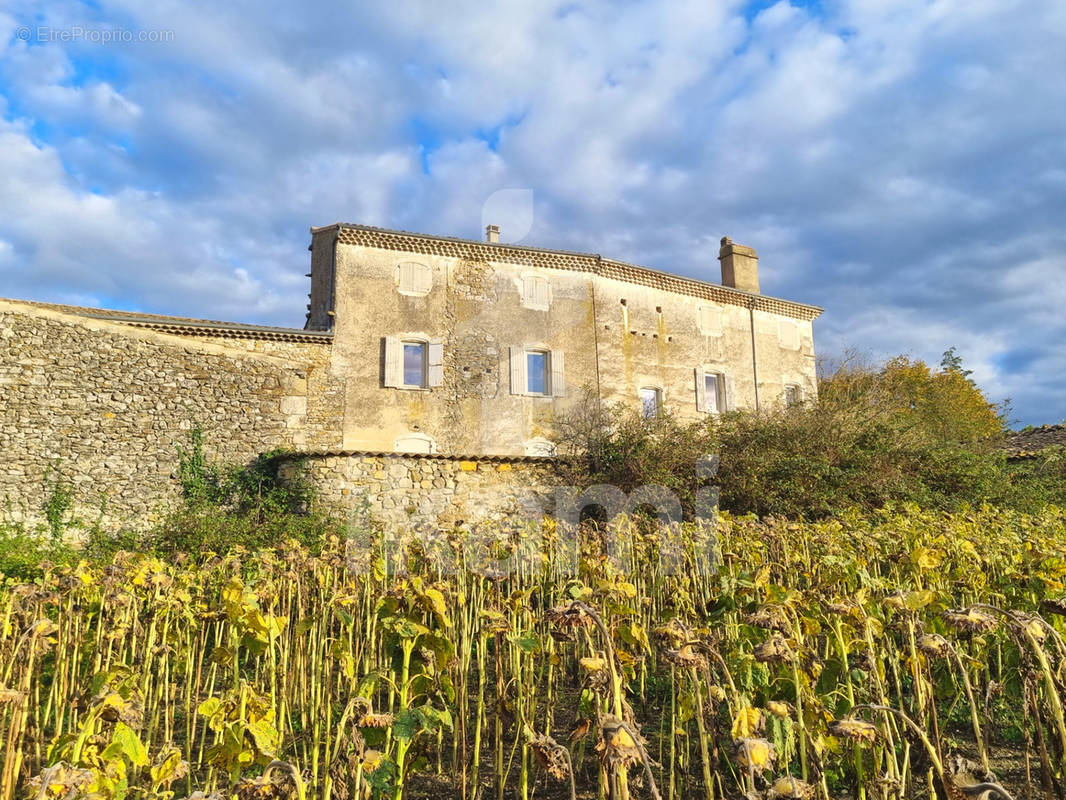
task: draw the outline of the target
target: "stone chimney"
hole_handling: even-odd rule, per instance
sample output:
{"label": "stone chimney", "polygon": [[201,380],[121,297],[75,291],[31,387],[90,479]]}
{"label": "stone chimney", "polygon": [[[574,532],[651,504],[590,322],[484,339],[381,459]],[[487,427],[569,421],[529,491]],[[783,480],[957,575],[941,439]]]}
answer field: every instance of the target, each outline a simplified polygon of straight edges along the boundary
{"label": "stone chimney", "polygon": [[490,224],[486,226],[486,241],[489,243],[499,243],[499,234],[500,230],[499,226]]}
{"label": "stone chimney", "polygon": [[760,292],[758,274],[758,257],[756,252],[753,248],[733,243],[729,237],[722,237],[719,259],[721,263],[722,285],[757,294]]}

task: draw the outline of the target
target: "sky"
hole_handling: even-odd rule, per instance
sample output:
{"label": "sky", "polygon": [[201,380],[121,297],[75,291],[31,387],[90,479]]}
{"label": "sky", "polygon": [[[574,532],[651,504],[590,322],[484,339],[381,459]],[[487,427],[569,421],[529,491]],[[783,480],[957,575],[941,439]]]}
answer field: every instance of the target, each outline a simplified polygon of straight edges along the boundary
{"label": "sky", "polygon": [[0,0],[0,296],[297,327],[304,325],[310,227],[342,221],[480,239],[485,221],[501,225],[501,241],[590,252],[718,283],[718,241],[723,235],[758,249],[762,292],[826,308],[815,326],[816,348],[829,358],[854,349],[875,360],[901,354],[935,363],[953,345],[991,400],[1010,400],[1015,426],[1066,420],[1066,4],[1059,0],[810,0],[799,2],[708,0],[593,2],[394,2],[369,5],[161,0]]}

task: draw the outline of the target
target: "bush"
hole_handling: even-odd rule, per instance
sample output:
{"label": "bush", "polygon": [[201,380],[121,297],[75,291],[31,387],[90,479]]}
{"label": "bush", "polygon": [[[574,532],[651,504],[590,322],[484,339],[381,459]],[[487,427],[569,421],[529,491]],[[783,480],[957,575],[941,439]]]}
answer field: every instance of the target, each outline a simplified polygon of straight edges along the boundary
{"label": "bush", "polygon": [[602,407],[591,395],[560,426],[573,460],[567,479],[576,485],[613,484],[628,492],[642,484],[662,484],[677,493],[688,515],[701,480],[696,474],[696,461],[708,454],[719,454],[720,507],[733,513],[813,519],[837,515],[850,509],[875,510],[894,504],[914,503],[929,509],[955,510],[987,503],[1033,512],[1047,504],[1066,503],[1066,456],[1060,454],[1022,465],[1009,464],[1001,447],[1005,409],[989,403],[951,350],[939,370],[899,357],[874,370],[848,364],[821,380],[818,401],[769,412],[735,412],[684,424],[666,412],[646,420],[630,409]]}

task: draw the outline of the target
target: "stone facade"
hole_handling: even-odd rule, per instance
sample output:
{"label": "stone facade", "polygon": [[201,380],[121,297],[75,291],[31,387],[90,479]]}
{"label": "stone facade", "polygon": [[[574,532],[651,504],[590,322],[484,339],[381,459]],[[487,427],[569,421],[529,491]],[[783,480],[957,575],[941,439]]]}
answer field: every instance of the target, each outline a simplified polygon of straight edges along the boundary
{"label": "stone facade", "polygon": [[306,473],[316,488],[319,507],[337,515],[366,515],[387,525],[403,527],[424,526],[445,528],[488,520],[511,522],[534,520],[551,511],[556,480],[552,459],[458,458],[420,455],[347,453],[312,454],[305,462]]}
{"label": "stone facade", "polygon": [[[767,407],[816,392],[812,324],[821,309],[761,295],[755,251],[724,239],[718,255],[726,285],[699,281],[595,256],[339,224],[312,230],[311,279],[306,327],[298,330],[0,299],[0,498],[11,516],[31,522],[40,520],[49,473],[73,486],[78,517],[114,528],[148,523],[178,498],[177,451],[195,425],[203,428],[210,457],[244,463],[263,452],[281,448],[307,456],[324,505],[342,512],[365,497],[370,512],[396,524],[439,523],[540,512],[554,479],[550,459],[560,418],[589,396],[638,408],[647,392],[683,419],[734,408]],[[399,344],[424,347],[428,364],[413,385],[396,357]],[[708,404],[707,375],[716,376],[716,403]]]}

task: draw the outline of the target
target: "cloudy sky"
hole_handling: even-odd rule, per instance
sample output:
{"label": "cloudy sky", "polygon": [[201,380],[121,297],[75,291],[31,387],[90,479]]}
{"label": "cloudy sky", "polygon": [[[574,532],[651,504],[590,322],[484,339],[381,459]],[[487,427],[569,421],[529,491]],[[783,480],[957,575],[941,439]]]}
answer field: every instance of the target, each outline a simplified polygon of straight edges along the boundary
{"label": "cloudy sky", "polygon": [[502,240],[588,251],[718,282],[717,240],[724,235],[758,248],[763,292],[824,306],[815,341],[824,355],[856,347],[876,357],[905,353],[934,362],[953,345],[994,400],[1011,398],[1018,425],[1066,419],[1066,4],[1060,0],[832,0],[745,3],[728,0],[476,3],[463,0],[310,6],[271,2],[4,0],[0,5],[0,296],[302,327],[310,226],[349,221],[478,239],[485,217],[502,225]]}

